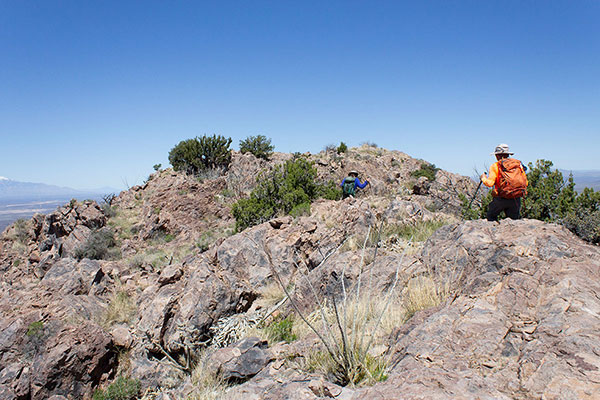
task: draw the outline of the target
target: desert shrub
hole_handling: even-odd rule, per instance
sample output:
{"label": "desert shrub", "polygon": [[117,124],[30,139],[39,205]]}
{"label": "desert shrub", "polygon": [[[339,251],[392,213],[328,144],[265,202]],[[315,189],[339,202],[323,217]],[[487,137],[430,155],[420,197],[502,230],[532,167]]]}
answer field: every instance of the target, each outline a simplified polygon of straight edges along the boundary
{"label": "desert shrub", "polygon": [[562,221],[562,224],[568,229],[586,241],[597,244],[600,243],[600,211],[595,211],[591,213],[580,210],[569,213]]}
{"label": "desert shrub", "polygon": [[29,235],[29,231],[31,224],[30,222],[24,219],[19,219],[13,223],[14,232],[12,238],[14,240],[21,244],[25,244],[29,241],[30,237]]}
{"label": "desert shrub", "polygon": [[342,197],[342,190],[340,186],[335,182],[330,180],[328,182],[320,184],[318,188],[318,197],[330,200],[340,200]]}
{"label": "desert shrub", "polygon": [[340,142],[340,144],[337,148],[336,150],[338,154],[345,153],[348,151],[348,147],[347,146],[344,142]]}
{"label": "desert shrub", "polygon": [[93,400],[132,400],[137,398],[140,393],[141,387],[140,381],[135,379],[120,376],[105,389],[97,389],[93,395]]}
{"label": "desert shrub", "polygon": [[522,200],[521,216],[527,218],[538,219],[544,221],[555,221],[566,216],[572,210],[575,203],[576,193],[574,189],[574,183],[571,175],[565,183],[562,173],[558,170],[552,170],[553,162],[546,160],[538,160],[535,165],[529,163],[527,196]]}
{"label": "desert shrub", "polygon": [[169,153],[169,160],[175,171],[182,171],[192,175],[196,175],[201,171],[209,169],[222,168],[227,169],[231,161],[231,152],[229,148],[232,138],[226,138],[220,135],[206,136],[180,141]]}
{"label": "desert shrub", "polygon": [[323,188],[324,185],[316,181],[317,173],[316,169],[311,162],[300,156],[296,156],[292,159],[287,161],[283,164],[275,166],[272,170],[266,171],[260,174],[257,179],[257,185],[248,198],[241,199],[232,206],[232,213],[236,220],[236,230],[240,231],[248,227],[267,221],[279,213],[288,214],[296,207],[303,204],[308,204],[325,193],[332,193],[332,189]]}
{"label": "desert shrub", "polygon": [[310,203],[302,203],[295,206],[290,210],[289,215],[290,215],[295,218],[302,216],[309,216],[311,212]]}
{"label": "desert shrub", "polygon": [[292,318],[288,316],[288,317],[281,319],[281,318],[273,322],[265,327],[265,331],[270,342],[274,343],[282,341],[291,342],[297,339],[296,335],[292,332],[293,326],[293,322]]}
{"label": "desert shrub", "polygon": [[26,335],[29,336],[39,336],[43,333],[44,325],[43,321],[36,321],[29,324],[28,329]]}
{"label": "desert shrub", "polygon": [[263,135],[259,135],[257,136],[251,136],[239,142],[240,148],[240,152],[244,154],[249,152],[258,158],[268,160],[273,153],[274,147],[271,143],[271,139],[269,139]]}
{"label": "desert shrub", "polygon": [[479,206],[477,206],[478,202],[476,198],[470,206],[471,198],[462,193],[459,194],[459,199],[461,202],[461,214],[464,219],[469,220],[473,220],[482,218],[486,218],[487,210],[492,199],[491,191],[488,191],[486,195],[480,198]]}
{"label": "desert shrub", "polygon": [[418,170],[413,171],[411,174],[412,177],[418,178],[422,176],[426,177],[429,181],[433,182],[436,178],[436,174],[439,169],[434,165],[436,164],[431,164],[423,162]]}
{"label": "desert shrub", "polygon": [[116,247],[116,241],[112,229],[104,228],[92,232],[86,242],[74,250],[74,257],[80,260],[84,258],[95,259],[99,260],[104,259],[117,259],[121,252]]}
{"label": "desert shrub", "polygon": [[106,203],[102,203],[100,206],[103,213],[109,218],[115,217],[117,213],[116,211],[110,204]]}
{"label": "desert shrub", "polygon": [[161,170],[162,164],[160,163],[158,164],[153,165],[153,169],[158,172],[159,171]]}
{"label": "desert shrub", "polygon": [[364,141],[366,142],[362,142],[361,145],[366,146],[373,148],[378,148],[378,145],[376,143],[369,141]]}

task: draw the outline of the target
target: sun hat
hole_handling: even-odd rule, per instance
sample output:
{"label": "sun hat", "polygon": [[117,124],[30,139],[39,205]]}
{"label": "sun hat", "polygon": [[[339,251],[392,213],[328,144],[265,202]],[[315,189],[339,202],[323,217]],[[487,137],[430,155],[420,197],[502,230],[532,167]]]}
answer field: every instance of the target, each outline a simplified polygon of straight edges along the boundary
{"label": "sun hat", "polygon": [[347,174],[349,175],[353,175],[353,174],[357,176],[359,176],[359,175],[358,171],[354,170],[352,170]]}
{"label": "sun hat", "polygon": [[491,153],[491,155],[504,154],[513,155],[514,153],[509,151],[509,146],[506,144],[500,144],[498,145],[497,145],[493,153]]}

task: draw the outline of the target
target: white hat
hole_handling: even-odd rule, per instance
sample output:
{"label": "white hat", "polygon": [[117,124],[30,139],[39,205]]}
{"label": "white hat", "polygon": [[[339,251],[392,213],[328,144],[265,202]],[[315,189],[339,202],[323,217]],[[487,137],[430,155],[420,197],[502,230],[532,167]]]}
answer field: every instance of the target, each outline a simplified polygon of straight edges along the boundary
{"label": "white hat", "polygon": [[503,154],[513,155],[514,153],[509,151],[509,146],[506,144],[501,144],[497,145],[493,153],[490,155]]}

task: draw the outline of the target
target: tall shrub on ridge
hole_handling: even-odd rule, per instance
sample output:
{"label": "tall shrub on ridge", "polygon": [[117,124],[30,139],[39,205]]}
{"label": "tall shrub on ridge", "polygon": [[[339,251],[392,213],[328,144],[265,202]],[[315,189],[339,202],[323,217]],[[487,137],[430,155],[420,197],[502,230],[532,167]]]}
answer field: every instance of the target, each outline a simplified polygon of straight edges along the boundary
{"label": "tall shrub on ridge", "polygon": [[256,136],[250,136],[244,140],[240,141],[240,151],[243,155],[248,152],[251,153],[258,158],[268,160],[273,153],[274,147],[271,143],[271,139],[266,138],[264,135],[260,135]]}
{"label": "tall shrub on ridge", "polygon": [[229,149],[232,139],[219,135],[208,136],[204,136],[186,140],[179,142],[169,153],[169,160],[175,171],[183,171],[189,174],[196,175],[203,170],[221,168],[227,169],[231,161],[231,150]]}

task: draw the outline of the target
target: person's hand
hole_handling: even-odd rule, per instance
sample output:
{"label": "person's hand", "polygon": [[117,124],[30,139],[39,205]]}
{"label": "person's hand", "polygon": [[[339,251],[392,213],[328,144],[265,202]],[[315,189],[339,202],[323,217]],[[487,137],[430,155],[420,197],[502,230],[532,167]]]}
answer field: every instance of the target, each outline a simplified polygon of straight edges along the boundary
{"label": "person's hand", "polygon": [[487,175],[484,173],[482,173],[480,177],[481,182],[482,181],[487,178]]}

